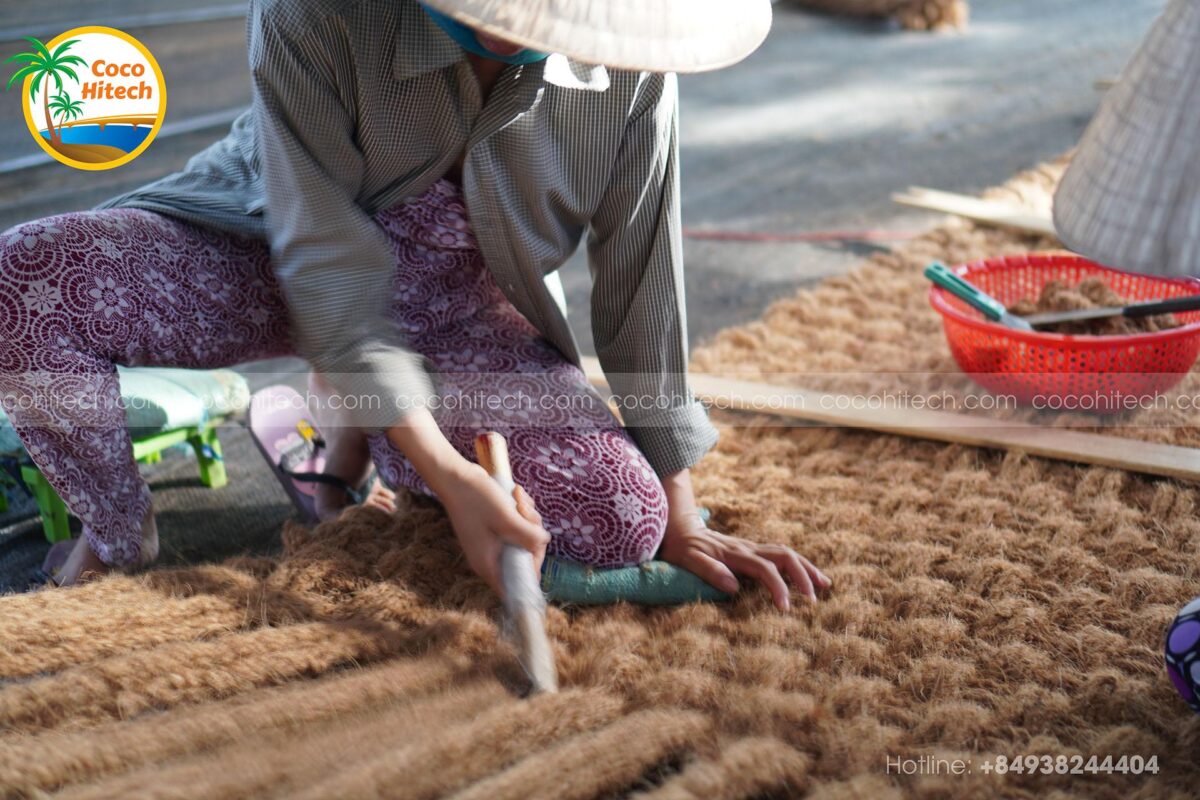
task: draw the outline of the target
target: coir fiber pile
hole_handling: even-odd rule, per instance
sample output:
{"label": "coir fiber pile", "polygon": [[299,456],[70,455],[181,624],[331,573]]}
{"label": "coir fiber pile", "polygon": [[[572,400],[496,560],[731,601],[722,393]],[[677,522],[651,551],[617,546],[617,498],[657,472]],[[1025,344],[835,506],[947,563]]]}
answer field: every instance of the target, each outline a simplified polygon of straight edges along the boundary
{"label": "coir fiber pile", "polygon": [[[1191,798],[1200,784],[1200,725],[1168,684],[1159,654],[1163,629],[1180,605],[1200,592],[1195,556],[1200,540],[1195,487],[1114,471],[892,437],[721,416],[723,441],[697,470],[698,490],[718,525],[753,539],[788,541],[823,566],[837,585],[822,603],[779,615],[760,591],[746,587],[735,603],[654,610],[629,607],[551,610],[564,693],[525,701],[515,695],[521,680],[509,653],[495,643],[495,603],[458,557],[445,519],[435,507],[408,501],[395,519],[365,508],[312,532],[288,529],[284,557],[151,572],[74,589],[0,598],[0,784],[9,796],[225,798],[529,798],[968,797]],[[931,257],[948,261],[1029,248],[1038,243],[962,225],[940,229],[896,254],[875,258],[858,272],[774,305],[763,321],[722,335],[695,357],[697,369],[779,376],[789,371],[953,370],[918,272]],[[985,775],[978,767],[987,756],[1029,754],[1157,756],[1157,776]],[[970,775],[888,775],[887,759],[969,758]],[[1146,436],[1188,438],[1194,429],[1158,426]],[[1053,170],[1014,185],[1044,192]],[[944,386],[965,390],[958,377],[946,375]],[[891,379],[847,376],[849,384]]]}
{"label": "coir fiber pile", "polygon": [[795,0],[800,5],[830,13],[858,17],[892,17],[904,28],[914,30],[941,30],[966,28],[969,16],[969,7],[966,0]]}

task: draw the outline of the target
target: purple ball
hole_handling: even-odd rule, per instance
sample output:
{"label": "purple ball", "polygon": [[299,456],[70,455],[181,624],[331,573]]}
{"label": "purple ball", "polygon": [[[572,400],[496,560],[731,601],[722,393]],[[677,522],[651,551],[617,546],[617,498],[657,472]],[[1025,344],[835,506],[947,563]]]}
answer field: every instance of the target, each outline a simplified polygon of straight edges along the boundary
{"label": "purple ball", "polygon": [[1175,688],[1194,711],[1200,714],[1200,596],[1183,607],[1167,631],[1165,642],[1165,658],[1168,674]]}

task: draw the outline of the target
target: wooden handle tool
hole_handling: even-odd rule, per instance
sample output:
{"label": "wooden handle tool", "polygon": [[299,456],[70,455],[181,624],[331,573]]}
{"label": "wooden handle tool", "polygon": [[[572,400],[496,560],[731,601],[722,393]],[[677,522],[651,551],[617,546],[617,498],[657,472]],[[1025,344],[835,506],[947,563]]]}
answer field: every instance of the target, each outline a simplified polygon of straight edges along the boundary
{"label": "wooden handle tool", "polygon": [[[521,664],[532,683],[533,693],[552,693],[557,691],[557,675],[553,653],[545,628],[545,602],[534,567],[532,554],[522,548],[506,543],[502,549],[500,560],[505,612],[514,634]],[[477,435],[475,444],[478,462],[516,505],[516,501],[512,495],[515,488],[510,465],[506,440],[500,433],[489,432]]]}

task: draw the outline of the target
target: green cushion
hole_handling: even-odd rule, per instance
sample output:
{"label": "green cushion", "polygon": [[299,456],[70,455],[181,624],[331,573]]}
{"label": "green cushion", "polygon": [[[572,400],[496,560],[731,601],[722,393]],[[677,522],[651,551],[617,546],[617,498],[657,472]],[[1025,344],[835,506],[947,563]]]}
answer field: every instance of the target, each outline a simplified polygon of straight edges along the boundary
{"label": "green cushion", "polygon": [[[200,425],[211,419],[244,411],[249,405],[249,389],[244,378],[233,370],[191,370],[164,368],[118,368],[127,422],[131,435],[136,439],[162,432]],[[23,448],[5,413],[0,409],[0,454],[22,454]]]}
{"label": "green cushion", "polygon": [[730,599],[730,595],[717,590],[692,573],[662,561],[650,561],[637,566],[607,569],[598,569],[547,556],[543,565],[541,587],[550,599],[556,602],[589,605],[623,602],[645,605],[678,605],[693,602],[717,602]]}

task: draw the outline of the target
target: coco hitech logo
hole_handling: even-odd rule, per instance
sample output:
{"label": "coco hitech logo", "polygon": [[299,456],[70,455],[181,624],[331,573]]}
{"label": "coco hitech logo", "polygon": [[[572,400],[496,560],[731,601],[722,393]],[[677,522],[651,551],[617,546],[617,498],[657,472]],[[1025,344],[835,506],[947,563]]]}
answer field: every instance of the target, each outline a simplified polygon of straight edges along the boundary
{"label": "coco hitech logo", "polygon": [[131,161],[147,149],[162,126],[166,108],[166,87],[160,68],[150,51],[137,39],[117,29],[92,26],[72,29],[45,43],[33,37],[25,37],[27,49],[4,60],[15,65],[5,88],[21,87],[25,119],[36,142],[54,159],[73,167],[88,170],[111,169]]}

